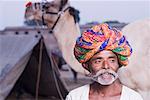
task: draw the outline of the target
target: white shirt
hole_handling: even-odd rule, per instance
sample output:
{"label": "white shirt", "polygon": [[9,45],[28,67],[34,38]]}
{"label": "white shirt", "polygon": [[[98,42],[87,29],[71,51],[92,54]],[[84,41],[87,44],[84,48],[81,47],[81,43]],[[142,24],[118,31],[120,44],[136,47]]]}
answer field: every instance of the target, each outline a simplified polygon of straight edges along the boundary
{"label": "white shirt", "polygon": [[[69,93],[66,98],[66,100],[89,100],[89,95],[90,85],[88,84],[89,85],[85,85],[75,89],[69,92]],[[120,100],[143,100],[140,94],[133,90],[125,86],[122,87],[122,91],[121,95]]]}

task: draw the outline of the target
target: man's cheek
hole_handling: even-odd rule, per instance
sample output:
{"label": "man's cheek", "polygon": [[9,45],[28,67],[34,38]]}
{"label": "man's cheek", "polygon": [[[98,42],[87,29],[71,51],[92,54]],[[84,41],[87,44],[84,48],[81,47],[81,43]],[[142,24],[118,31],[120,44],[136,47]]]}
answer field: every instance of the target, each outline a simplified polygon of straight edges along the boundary
{"label": "man's cheek", "polygon": [[102,68],[98,66],[93,66],[93,70],[96,72],[100,70]]}

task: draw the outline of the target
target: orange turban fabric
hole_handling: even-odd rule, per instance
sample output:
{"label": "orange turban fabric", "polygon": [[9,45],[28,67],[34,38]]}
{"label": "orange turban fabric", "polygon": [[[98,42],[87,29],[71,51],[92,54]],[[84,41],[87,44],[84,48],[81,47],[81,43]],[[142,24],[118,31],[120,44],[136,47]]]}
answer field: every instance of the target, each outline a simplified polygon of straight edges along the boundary
{"label": "orange turban fabric", "polygon": [[131,54],[132,53],[132,49],[125,37],[121,32],[114,28],[112,28],[106,24],[105,23],[103,24],[96,25],[81,34],[81,36],[77,39],[74,50],[74,54],[76,58],[80,63],[84,63],[86,62],[96,53],[103,50],[110,50],[116,54],[117,54],[119,61],[120,64],[124,66],[126,66],[128,63],[128,58]]}

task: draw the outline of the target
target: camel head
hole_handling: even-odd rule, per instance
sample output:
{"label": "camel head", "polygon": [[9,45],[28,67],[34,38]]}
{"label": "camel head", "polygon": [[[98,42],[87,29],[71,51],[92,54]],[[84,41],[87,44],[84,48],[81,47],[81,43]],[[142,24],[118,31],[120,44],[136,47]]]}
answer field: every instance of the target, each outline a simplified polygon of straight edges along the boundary
{"label": "camel head", "polygon": [[48,26],[49,27],[53,27],[53,26],[59,18],[59,17],[63,17],[61,16],[66,15],[67,17],[67,14],[64,14],[69,12],[70,15],[74,15],[72,16],[77,18],[74,18],[78,20],[76,21],[75,19],[75,22],[79,21],[79,15],[78,17],[79,11],[75,9],[72,6],[71,8],[68,0],[53,0],[55,1],[40,3],[41,2],[32,3],[30,2],[26,5],[25,16],[26,21],[31,21],[33,20],[38,22],[42,22],[43,24]]}

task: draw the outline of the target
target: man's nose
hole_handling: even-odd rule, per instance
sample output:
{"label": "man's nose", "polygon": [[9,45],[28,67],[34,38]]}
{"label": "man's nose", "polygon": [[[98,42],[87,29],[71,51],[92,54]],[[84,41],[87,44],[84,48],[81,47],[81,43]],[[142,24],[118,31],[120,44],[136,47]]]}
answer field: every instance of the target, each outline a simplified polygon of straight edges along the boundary
{"label": "man's nose", "polygon": [[103,67],[104,69],[108,69],[109,67],[109,65],[107,61],[104,61],[103,63]]}

